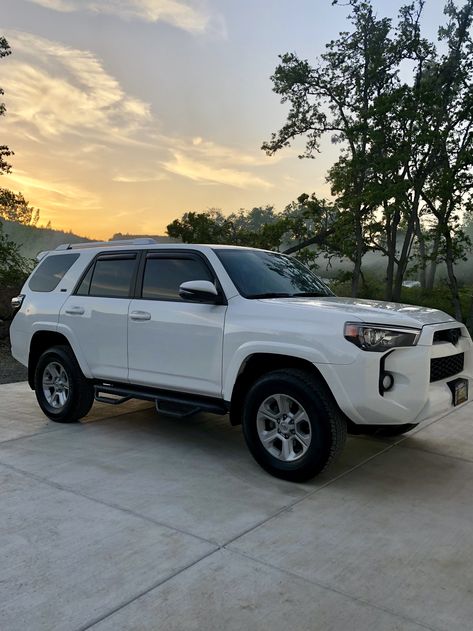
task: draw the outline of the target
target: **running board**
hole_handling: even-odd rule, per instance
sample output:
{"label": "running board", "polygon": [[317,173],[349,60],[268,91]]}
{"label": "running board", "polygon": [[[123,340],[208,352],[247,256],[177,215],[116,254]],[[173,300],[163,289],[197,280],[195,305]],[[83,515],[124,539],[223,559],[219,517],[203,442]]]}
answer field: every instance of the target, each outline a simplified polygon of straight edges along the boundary
{"label": "running board", "polygon": [[206,412],[221,415],[228,414],[228,407],[224,401],[207,397],[201,397],[194,395],[169,391],[163,391],[142,387],[137,387],[106,383],[94,385],[94,396],[96,401],[114,405],[118,405],[134,398],[138,399],[147,400],[154,402],[158,412],[172,416],[181,418],[191,416],[200,412]]}

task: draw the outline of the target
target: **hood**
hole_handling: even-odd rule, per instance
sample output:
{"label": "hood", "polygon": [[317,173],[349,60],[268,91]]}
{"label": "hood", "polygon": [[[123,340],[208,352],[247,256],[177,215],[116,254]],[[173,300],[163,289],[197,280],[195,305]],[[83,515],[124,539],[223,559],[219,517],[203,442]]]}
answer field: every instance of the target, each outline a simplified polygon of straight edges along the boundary
{"label": "hood", "polygon": [[298,306],[302,308],[314,308],[328,310],[333,310],[340,314],[345,313],[347,320],[351,319],[373,324],[382,324],[420,328],[427,325],[449,322],[456,322],[453,317],[437,309],[412,305],[363,299],[328,296],[327,297],[313,298],[296,297],[292,298],[265,299],[261,301],[276,303],[281,306],[285,304],[292,307]]}

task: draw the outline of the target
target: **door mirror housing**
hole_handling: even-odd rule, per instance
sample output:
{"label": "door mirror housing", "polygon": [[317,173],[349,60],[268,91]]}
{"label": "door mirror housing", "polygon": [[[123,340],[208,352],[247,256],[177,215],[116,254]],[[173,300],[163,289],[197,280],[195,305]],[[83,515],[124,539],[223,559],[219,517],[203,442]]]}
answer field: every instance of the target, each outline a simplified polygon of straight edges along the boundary
{"label": "door mirror housing", "polygon": [[219,293],[212,282],[205,280],[194,280],[182,283],[179,288],[179,294],[182,299],[195,302],[206,302],[215,303],[219,302]]}

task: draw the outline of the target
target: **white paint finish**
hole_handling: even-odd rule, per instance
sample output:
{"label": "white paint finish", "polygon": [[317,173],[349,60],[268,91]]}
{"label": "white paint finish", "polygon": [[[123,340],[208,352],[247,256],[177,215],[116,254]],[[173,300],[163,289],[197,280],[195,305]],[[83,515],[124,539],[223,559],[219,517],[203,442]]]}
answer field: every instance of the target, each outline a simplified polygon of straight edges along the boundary
{"label": "white paint finish", "polygon": [[[248,300],[239,295],[211,246],[162,244],[133,246],[134,250],[201,252],[213,266],[228,299],[228,307],[186,303],[69,296],[65,306],[84,309],[84,314],[66,315],[63,307],[58,327],[56,314],[65,294],[29,294],[25,300],[29,320],[21,310],[12,323],[13,353],[23,363],[27,363],[29,343],[33,331],[43,328],[54,330],[56,326],[69,340],[85,375],[125,382],[128,377],[132,383],[231,399],[234,383],[247,358],[256,353],[272,353],[304,359],[314,364],[322,374],[340,407],[355,423],[380,424],[417,422],[431,419],[451,409],[451,396],[446,381],[429,384],[430,359],[462,350],[465,354],[465,369],[461,376],[473,381],[473,354],[471,340],[466,332],[455,349],[450,343],[431,345],[435,330],[451,326],[456,321],[439,311],[407,305],[336,297]],[[343,328],[346,321],[352,319],[388,325],[423,327],[418,347],[398,349],[387,358],[386,366],[395,376],[393,389],[382,398],[378,390],[381,354],[364,352],[343,338]],[[89,260],[105,248],[98,246],[84,251],[58,287],[70,291]],[[130,250],[130,244],[112,247],[118,252]]]}
{"label": "white paint finish", "polygon": [[[67,338],[76,342],[71,345],[73,349],[78,348],[90,371],[91,376],[95,378],[112,379],[126,382],[128,374],[127,343],[128,313],[131,299],[119,298],[108,298],[70,295],[61,310],[59,320],[59,331],[65,333]],[[82,314],[69,314],[74,308],[83,310]]]}
{"label": "white paint finish", "polygon": [[302,306],[313,307],[334,312],[342,311],[344,315],[350,315],[364,322],[376,324],[417,327],[445,322],[456,323],[455,319],[440,310],[424,307],[391,302],[379,301],[358,298],[338,297],[332,296],[319,298],[296,298],[280,300],[278,302],[292,302]]}
{"label": "white paint finish", "polygon": [[93,631],[155,631],[160,628],[169,631],[243,631],[288,631],[422,631],[422,627],[384,611],[371,607],[339,594],[225,550],[220,550],[93,627]]}
{"label": "white paint finish", "polygon": [[137,299],[130,302],[130,313],[141,311],[150,315],[149,319],[142,321],[129,318],[128,327],[128,343],[129,379],[131,383],[153,386],[220,397],[221,391],[222,349],[226,306],[186,302]]}

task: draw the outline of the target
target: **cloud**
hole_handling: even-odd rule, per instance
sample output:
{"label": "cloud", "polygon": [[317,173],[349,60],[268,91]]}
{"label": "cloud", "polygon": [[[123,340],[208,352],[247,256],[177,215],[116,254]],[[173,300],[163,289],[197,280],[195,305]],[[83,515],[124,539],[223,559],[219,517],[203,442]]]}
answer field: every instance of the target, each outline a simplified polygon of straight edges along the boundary
{"label": "cloud", "polygon": [[253,187],[263,188],[267,189],[272,187],[271,183],[247,171],[243,171],[232,168],[222,167],[193,159],[179,152],[174,152],[172,159],[162,163],[163,167],[170,172],[190,179],[199,182],[215,184],[222,184],[238,188]]}
{"label": "cloud", "polygon": [[46,8],[62,12],[86,11],[101,14],[106,14],[129,20],[138,19],[152,23],[160,21],[168,23],[176,27],[192,33],[202,33],[207,30],[217,27],[222,31],[223,25],[221,16],[211,16],[203,7],[203,2],[184,2],[180,0],[28,0]]}
{"label": "cloud", "polygon": [[13,189],[14,188],[11,184],[18,185],[22,192],[25,193],[27,198],[35,197],[35,193],[39,193],[43,199],[47,200],[49,210],[56,210],[67,211],[72,207],[82,210],[97,210],[101,209],[101,204],[98,198],[86,190],[63,179],[55,180],[50,177],[40,178],[31,176],[20,170],[16,170],[5,178]]}
{"label": "cloud", "polygon": [[34,145],[34,153],[47,152],[47,159],[55,158],[63,167],[95,175],[98,171],[109,181],[120,183],[160,182],[173,173],[199,183],[218,184],[241,188],[247,187],[270,188],[271,184],[254,172],[260,167],[274,165],[275,160],[257,151],[247,152],[220,144],[197,135],[190,138],[172,137],[161,132],[148,103],[126,93],[116,78],[109,74],[101,61],[91,52],[77,49],[24,32],[13,32],[9,35],[15,54],[5,62],[3,80],[8,96],[9,114],[6,121],[8,127],[22,145],[25,141],[30,148]]}
{"label": "cloud", "polygon": [[21,122],[25,134],[47,137],[55,137],[66,133],[81,134],[92,132],[95,137],[101,136],[116,142],[125,141],[135,131],[151,120],[150,106],[146,103],[126,94],[117,80],[106,71],[101,62],[90,52],[67,47],[62,44],[27,33],[14,32],[8,37],[15,53],[2,70],[2,80],[8,94],[9,119],[12,123]]}

